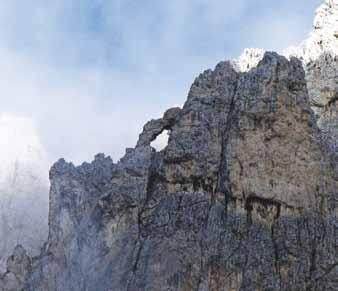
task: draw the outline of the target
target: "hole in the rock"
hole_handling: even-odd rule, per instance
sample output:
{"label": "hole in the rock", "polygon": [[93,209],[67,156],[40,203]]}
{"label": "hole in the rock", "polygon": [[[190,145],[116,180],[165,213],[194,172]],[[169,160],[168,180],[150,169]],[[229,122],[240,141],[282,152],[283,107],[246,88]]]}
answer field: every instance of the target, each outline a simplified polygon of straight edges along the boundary
{"label": "hole in the rock", "polygon": [[160,151],[164,149],[167,145],[168,144],[169,132],[168,130],[164,130],[162,133],[157,136],[155,140],[151,142],[151,146],[157,150],[155,151]]}

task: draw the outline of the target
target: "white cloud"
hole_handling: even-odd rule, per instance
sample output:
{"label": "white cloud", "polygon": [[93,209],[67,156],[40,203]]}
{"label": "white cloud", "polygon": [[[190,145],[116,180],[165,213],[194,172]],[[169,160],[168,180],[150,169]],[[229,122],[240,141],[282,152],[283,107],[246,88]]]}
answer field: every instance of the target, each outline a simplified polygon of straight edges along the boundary
{"label": "white cloud", "polygon": [[84,0],[80,1],[6,0],[0,2],[0,65],[1,111],[29,117],[35,120],[43,143],[54,160],[62,156],[78,163],[83,160],[89,160],[97,152],[105,152],[112,155],[116,161],[123,153],[125,147],[134,145],[144,122],[152,117],[154,112],[161,112],[177,103],[182,104],[192,81],[199,72],[214,65],[220,60],[240,54],[243,47],[254,46],[281,49],[289,42],[300,38],[305,26],[298,26],[303,21],[297,9],[306,3],[306,7],[313,5],[316,0],[291,1],[295,12],[286,17],[280,18],[290,10],[290,1],[280,4],[265,0],[248,1],[242,0],[222,0],[122,1]]}
{"label": "white cloud", "polygon": [[29,118],[18,117],[10,114],[0,114],[0,159],[1,157],[0,169],[0,271],[3,271],[7,257],[11,254],[15,245],[19,243],[23,245],[31,253],[36,255],[47,236],[48,192],[48,170],[50,162],[47,154],[41,143],[34,124]]}
{"label": "white cloud", "polygon": [[[301,38],[310,27],[314,8],[321,0],[274,1],[266,0],[172,0],[168,1],[104,0],[51,1],[47,0],[1,0],[0,5],[0,89],[0,215],[7,215],[0,217],[0,238],[5,233],[12,233],[9,241],[0,240],[0,269],[12,245],[19,242],[34,249],[41,243],[46,234],[48,205],[46,180],[50,163],[61,157],[79,163],[84,160],[90,160],[98,152],[109,154],[116,160],[122,156],[125,148],[134,146],[144,123],[151,118],[158,118],[168,107],[183,103],[192,80],[204,69],[215,66],[218,61],[239,55],[244,47],[251,46],[272,48],[280,50]],[[16,171],[16,161],[20,161],[20,177],[39,177],[46,182],[35,184],[36,179],[23,179],[23,183],[15,183],[14,188],[7,183]],[[159,137],[155,146],[162,147],[166,142],[166,135]],[[45,221],[45,228],[41,230],[39,221]],[[26,232],[21,231],[24,224]]]}
{"label": "white cloud", "polygon": [[5,179],[15,171],[16,163],[17,162],[30,168],[35,177],[43,180],[43,183],[48,184],[48,169],[50,162],[48,159],[48,154],[41,143],[34,124],[30,119],[2,113],[4,114],[0,114],[0,155],[1,159],[0,168],[0,184],[7,181]]}

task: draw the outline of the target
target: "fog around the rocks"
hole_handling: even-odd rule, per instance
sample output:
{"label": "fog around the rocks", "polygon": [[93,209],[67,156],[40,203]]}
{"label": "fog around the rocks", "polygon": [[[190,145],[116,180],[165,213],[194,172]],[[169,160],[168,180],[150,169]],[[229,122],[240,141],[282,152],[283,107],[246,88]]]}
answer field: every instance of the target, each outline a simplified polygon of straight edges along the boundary
{"label": "fog around the rocks", "polygon": [[78,163],[84,160],[91,160],[95,153],[104,152],[111,155],[115,161],[123,155],[125,147],[134,146],[138,135],[145,121],[159,116],[166,108],[182,104],[194,77],[203,70],[214,66],[220,60],[237,57],[245,47],[261,47],[272,50],[280,50],[300,42],[311,28],[314,10],[322,0],[273,1],[265,0],[227,0],[119,1],[86,0],[66,1],[33,1],[5,0],[0,3],[0,71],[1,103],[0,112],[31,119],[36,125],[36,129],[43,145],[53,162],[61,156]]}
{"label": "fog around the rocks", "polygon": [[[286,47],[299,43],[311,28],[314,10],[323,1],[319,0],[276,1],[264,0],[195,0],[150,1],[118,0],[109,1],[95,0],[58,1],[32,0],[2,0],[0,4],[0,85],[1,90],[0,117],[0,270],[15,244],[22,243],[29,250],[38,250],[47,234],[48,190],[48,170],[53,162],[62,157],[78,164],[85,160],[90,161],[96,153],[103,152],[112,156],[115,162],[122,156],[126,147],[133,147],[144,123],[149,119],[159,117],[166,108],[182,105],[193,80],[202,70],[216,66],[217,61],[237,57],[245,47],[263,47],[268,50],[282,51]],[[155,142],[159,148],[167,140],[165,135]]]}

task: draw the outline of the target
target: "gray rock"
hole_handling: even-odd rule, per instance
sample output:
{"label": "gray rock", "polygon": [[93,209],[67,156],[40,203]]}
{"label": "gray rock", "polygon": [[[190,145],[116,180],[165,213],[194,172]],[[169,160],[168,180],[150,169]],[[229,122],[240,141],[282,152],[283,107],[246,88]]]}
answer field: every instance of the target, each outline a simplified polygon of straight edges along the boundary
{"label": "gray rock", "polygon": [[[49,237],[40,255],[30,260],[20,248],[9,262],[7,273],[0,277],[0,290],[50,291],[67,290],[134,291],[138,290],[205,291],[273,291],[333,291],[338,289],[338,258],[336,249],[338,176],[336,164],[337,156],[318,126],[315,114],[310,106],[306,77],[301,61],[295,58],[288,59],[275,53],[267,52],[257,66],[246,72],[237,72],[230,62],[220,62],[214,70],[207,70],[196,79],[191,87],[187,100],[182,109],[169,109],[161,119],[153,120],[146,124],[134,149],[127,149],[125,156],[117,163],[101,154],[96,156],[94,161],[77,167],[60,159],[50,170],[51,187],[50,196]],[[169,130],[169,138],[167,147],[158,152],[149,145],[164,130]]]}
{"label": "gray rock", "polygon": [[0,290],[9,291],[16,291],[21,290],[23,285],[27,279],[31,271],[31,258],[27,254],[25,249],[19,244],[13,251],[13,255],[8,258],[7,263],[7,270],[4,274],[0,276]]}
{"label": "gray rock", "polygon": [[[296,290],[337,290],[337,256],[335,247],[337,183],[330,150],[321,139],[314,115],[310,108],[304,72],[300,61],[293,59],[289,60],[274,53],[266,53],[262,61],[248,73],[237,73],[229,62],[222,62],[212,71],[206,71],[197,78],[191,88],[188,99],[182,110],[172,110],[161,119],[159,127],[146,126],[135,149],[128,149],[125,156],[116,164],[102,154],[98,155],[92,163],[76,167],[61,159],[50,170],[51,186],[50,199],[49,238],[40,256],[29,265],[19,259],[1,280],[1,284],[18,284],[5,290],[48,290]],[[158,153],[149,146],[151,140],[170,126],[169,145]],[[25,280],[13,280],[17,270],[25,270]]]}
{"label": "gray rock", "polygon": [[[288,57],[297,57],[302,61],[305,72],[311,107],[316,115],[318,125],[322,130],[322,137],[327,140],[330,147],[338,154],[338,114],[337,116],[338,108],[338,34],[338,0],[324,0],[322,5],[316,10],[315,17],[313,24],[313,29],[306,39],[299,46],[287,48],[282,54]],[[234,67],[241,72],[246,72],[255,67],[262,58],[264,54],[264,50],[260,49],[245,49],[243,53],[238,60],[233,61]]]}

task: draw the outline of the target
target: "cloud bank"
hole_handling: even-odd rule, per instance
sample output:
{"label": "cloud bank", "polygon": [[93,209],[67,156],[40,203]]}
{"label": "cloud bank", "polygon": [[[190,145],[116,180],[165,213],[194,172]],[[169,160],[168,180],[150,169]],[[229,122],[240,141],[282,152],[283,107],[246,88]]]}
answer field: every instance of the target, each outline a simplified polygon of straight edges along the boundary
{"label": "cloud bank", "polygon": [[5,264],[7,259],[17,244],[22,244],[32,254],[37,254],[40,248],[47,237],[48,221],[48,169],[50,162],[47,154],[38,136],[35,126],[30,119],[22,118],[6,114],[0,114],[0,155],[1,159],[0,170],[0,271],[4,270]]}
{"label": "cloud bank", "polygon": [[281,1],[255,0],[197,0],[147,1],[117,0],[112,1],[94,0],[58,1],[26,0],[6,0],[0,2],[0,73],[1,103],[0,112],[5,112],[32,119],[36,124],[41,140],[52,160],[62,157],[77,162],[88,160],[97,152],[104,152],[111,155],[116,161],[123,154],[124,148],[134,146],[142,125],[148,119],[158,117],[166,108],[183,103],[193,78],[204,69],[212,67],[221,60],[238,56],[244,47],[262,47],[273,50],[281,50],[302,40],[310,29],[314,10],[322,1],[316,0]]}
{"label": "cloud bank", "polygon": [[[215,66],[218,61],[237,57],[245,47],[260,47],[279,51],[302,40],[311,27],[314,9],[322,0],[287,0],[283,1],[257,0],[174,0],[167,1],[149,0],[66,0],[53,1],[49,0],[1,0],[0,5],[0,191],[0,269],[4,267],[6,258],[16,244],[20,243],[33,253],[41,246],[47,234],[48,190],[48,167],[58,158],[63,157],[78,164],[85,160],[91,160],[96,153],[103,152],[112,156],[115,161],[123,155],[125,148],[134,146],[142,126],[148,119],[160,117],[165,109],[182,104],[193,80],[202,70]],[[160,147],[166,143],[167,136],[163,134],[153,145]]]}

